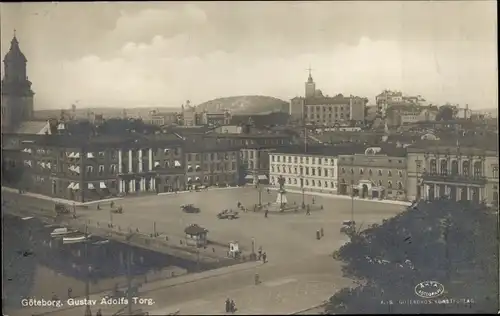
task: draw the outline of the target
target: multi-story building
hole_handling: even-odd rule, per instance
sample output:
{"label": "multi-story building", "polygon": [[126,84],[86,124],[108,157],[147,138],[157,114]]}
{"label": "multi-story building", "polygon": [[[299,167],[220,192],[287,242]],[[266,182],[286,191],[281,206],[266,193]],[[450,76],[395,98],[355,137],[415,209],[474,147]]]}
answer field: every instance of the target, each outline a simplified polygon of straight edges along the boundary
{"label": "multi-story building", "polygon": [[401,104],[390,106],[386,111],[386,116],[387,122],[389,126],[398,126],[412,124],[420,122],[431,122],[436,120],[436,116],[438,112],[437,107],[431,106],[424,106]]}
{"label": "multi-story building", "polygon": [[474,146],[456,146],[424,142],[408,148],[408,164],[409,198],[414,199],[423,199],[430,200],[445,197],[455,200],[467,200],[477,203],[484,201],[489,204],[498,204],[498,185],[499,181],[498,174],[498,151],[493,148],[486,148],[479,143]]}
{"label": "multi-story building", "polygon": [[226,110],[227,111],[219,112],[210,112],[204,111],[200,113],[199,114],[199,120],[200,124],[204,125],[213,126],[217,126],[226,125],[230,124],[231,120],[231,115],[230,111]]}
{"label": "multi-story building", "polygon": [[269,183],[269,162],[270,160],[269,155],[276,150],[277,146],[271,146],[252,145],[244,147],[240,151],[240,155],[241,165],[243,169],[244,176],[242,175],[246,183],[258,184],[259,183],[265,184]]}
{"label": "multi-story building", "polygon": [[344,122],[351,121],[356,121],[361,122],[365,120],[365,109],[368,99],[354,96],[345,97],[341,93],[333,97],[324,96],[321,90],[317,90],[310,72],[307,82],[305,84],[305,98],[297,97],[290,100],[289,113],[292,119],[301,121],[317,125],[330,126]]}
{"label": "multi-story building", "polygon": [[160,134],[148,136],[140,135],[125,137],[118,137],[100,136],[92,138],[87,138],[63,135],[31,135],[20,142],[24,176],[21,186],[29,191],[55,197],[83,201],[94,200],[109,196],[139,192],[162,192],[174,189],[184,189],[184,179],[182,142],[177,136]]}
{"label": "multi-story building", "polygon": [[149,113],[148,117],[145,118],[144,121],[149,124],[160,126],[178,124],[179,114],[180,113],[174,112],[161,112],[154,110]]}
{"label": "multi-story building", "polygon": [[186,156],[185,172],[186,176],[186,187],[190,188],[201,185],[208,186],[216,185],[217,186],[225,186],[238,184],[239,178],[239,148],[226,142],[218,142],[214,139],[207,139],[203,137],[193,137],[187,140],[185,148]]}
{"label": "multi-story building", "polygon": [[326,146],[308,146],[307,148],[296,146],[292,146],[278,149],[270,153],[270,183],[274,185],[278,185],[278,178],[283,177],[285,180],[285,186],[289,188],[307,191],[314,191],[335,194],[338,189],[338,156],[344,154],[359,151],[363,147],[353,144],[348,145]]}
{"label": "multi-story building", "polygon": [[376,96],[376,100],[377,112],[381,114],[385,115],[387,109],[395,105],[408,105],[427,106],[427,101],[423,97],[419,95],[415,96],[404,96],[401,91],[396,91],[384,90],[380,94]]}
{"label": "multi-story building", "polygon": [[394,146],[386,145],[380,147],[370,147],[365,149],[363,154],[340,155],[338,159],[338,168],[339,194],[358,196],[362,198],[371,198],[388,199],[407,200],[406,149]]}

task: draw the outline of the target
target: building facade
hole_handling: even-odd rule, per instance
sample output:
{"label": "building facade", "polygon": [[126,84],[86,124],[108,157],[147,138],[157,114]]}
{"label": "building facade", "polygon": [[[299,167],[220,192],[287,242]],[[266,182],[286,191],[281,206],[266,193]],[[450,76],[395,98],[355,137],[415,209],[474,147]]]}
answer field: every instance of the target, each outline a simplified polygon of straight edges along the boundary
{"label": "building facade", "polygon": [[169,135],[159,135],[163,139],[143,139],[99,137],[91,139],[54,135],[30,135],[29,139],[21,140],[21,162],[23,166],[23,179],[20,186],[28,191],[54,197],[80,201],[96,200],[111,196],[125,195],[142,192],[165,192],[176,189],[181,190],[185,188],[184,179],[182,142],[176,137]]}
{"label": "building facade", "polygon": [[257,183],[265,184],[269,184],[269,163],[270,159],[268,155],[276,149],[273,147],[253,146],[249,146],[246,148],[242,148],[240,151],[240,155],[241,165],[243,168],[244,177],[242,173],[242,176],[246,183],[259,184]]}
{"label": "building facade", "polygon": [[381,148],[379,147],[371,147],[366,149],[363,154],[345,155],[339,156],[338,161],[339,175],[338,173],[339,189],[339,194],[344,195],[351,195],[363,198],[393,199],[396,200],[407,200],[407,191],[406,150],[402,148],[390,147]]}
{"label": "building facade", "polygon": [[336,194],[338,190],[338,159],[339,155],[360,151],[362,147],[357,145],[339,145],[337,146],[310,146],[306,149],[302,147],[293,146],[286,148],[277,149],[269,154],[270,158],[270,167],[269,172],[271,185],[278,185],[278,180],[281,176],[285,179],[285,186],[290,189]]}
{"label": "building facade", "polygon": [[289,109],[289,113],[292,119],[296,121],[298,120],[312,124],[326,126],[332,126],[350,121],[356,121],[361,122],[365,120],[365,110],[368,99],[354,96],[345,97],[341,93],[333,97],[324,96],[321,90],[317,89],[310,72],[305,87],[305,98],[297,97],[290,100]]}
{"label": "building facade", "polygon": [[160,126],[171,125],[180,123],[179,122],[179,116],[180,114],[176,112],[167,112],[151,111],[144,121],[149,124]]}
{"label": "building facade", "polygon": [[34,109],[34,93],[31,87],[32,83],[28,80],[27,71],[27,59],[20,49],[18,40],[14,34],[11,44],[10,49],[4,57],[4,77],[1,83],[1,126],[2,132],[10,132],[18,128],[23,121],[27,121],[33,119]]}
{"label": "building facade", "polygon": [[453,146],[434,145],[423,148],[409,148],[408,159],[409,186],[410,190],[409,195],[412,199],[420,199],[431,200],[444,197],[454,200],[463,200],[478,203],[483,201],[489,204],[498,205],[498,151],[470,147],[464,148]]}

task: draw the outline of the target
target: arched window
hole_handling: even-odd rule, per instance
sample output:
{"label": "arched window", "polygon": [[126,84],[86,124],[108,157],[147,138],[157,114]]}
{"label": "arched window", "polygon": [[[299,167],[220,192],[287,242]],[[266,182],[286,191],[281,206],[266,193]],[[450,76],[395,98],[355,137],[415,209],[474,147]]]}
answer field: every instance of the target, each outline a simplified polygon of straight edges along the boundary
{"label": "arched window", "polygon": [[312,186],[315,186],[315,180],[312,180]]}
{"label": "arched window", "polygon": [[467,159],[466,161],[463,161],[462,166],[462,174],[465,176],[469,176],[470,174],[470,163]]}
{"label": "arched window", "polygon": [[482,176],[482,163],[481,161],[477,161],[475,162],[474,163],[474,177],[478,177]]}
{"label": "arched window", "polygon": [[297,184],[297,180],[298,179],[294,178],[294,184]]}
{"label": "arched window", "polygon": [[398,190],[403,190],[403,186],[402,182],[398,182]]}
{"label": "arched window", "polygon": [[437,166],[436,161],[435,159],[431,159],[430,164],[430,173],[435,174],[437,171]]}
{"label": "arched window", "polygon": [[440,171],[441,175],[447,175],[448,173],[448,163],[446,159],[442,159],[440,162]]}
{"label": "arched window", "polygon": [[370,177],[371,175],[372,177],[372,169],[369,169],[369,173],[368,171]]}
{"label": "arched window", "polygon": [[459,167],[458,162],[457,160],[453,160],[451,163],[451,174],[453,175],[457,175],[459,172]]}
{"label": "arched window", "polygon": [[390,181],[388,181],[388,188],[391,189],[392,189],[392,182]]}

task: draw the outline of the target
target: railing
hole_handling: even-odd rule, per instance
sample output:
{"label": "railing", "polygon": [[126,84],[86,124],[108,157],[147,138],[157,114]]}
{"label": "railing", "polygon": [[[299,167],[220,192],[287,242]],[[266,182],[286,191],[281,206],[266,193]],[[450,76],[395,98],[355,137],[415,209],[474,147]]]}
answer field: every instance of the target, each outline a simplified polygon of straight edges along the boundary
{"label": "railing", "polygon": [[471,175],[449,174],[427,173],[422,173],[421,177],[425,181],[431,181],[452,182],[465,183],[485,185],[487,181],[485,176],[479,175]]}

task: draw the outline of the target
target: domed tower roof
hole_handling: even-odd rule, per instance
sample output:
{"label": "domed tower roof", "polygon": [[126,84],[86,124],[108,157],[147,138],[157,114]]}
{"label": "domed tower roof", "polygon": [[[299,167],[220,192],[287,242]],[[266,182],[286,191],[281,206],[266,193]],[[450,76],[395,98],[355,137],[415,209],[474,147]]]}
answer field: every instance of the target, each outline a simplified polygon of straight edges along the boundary
{"label": "domed tower roof", "polygon": [[4,62],[22,62],[26,63],[27,61],[26,57],[25,56],[21,51],[19,45],[19,44],[14,31],[14,36],[11,42],[10,50],[7,53],[4,58]]}

